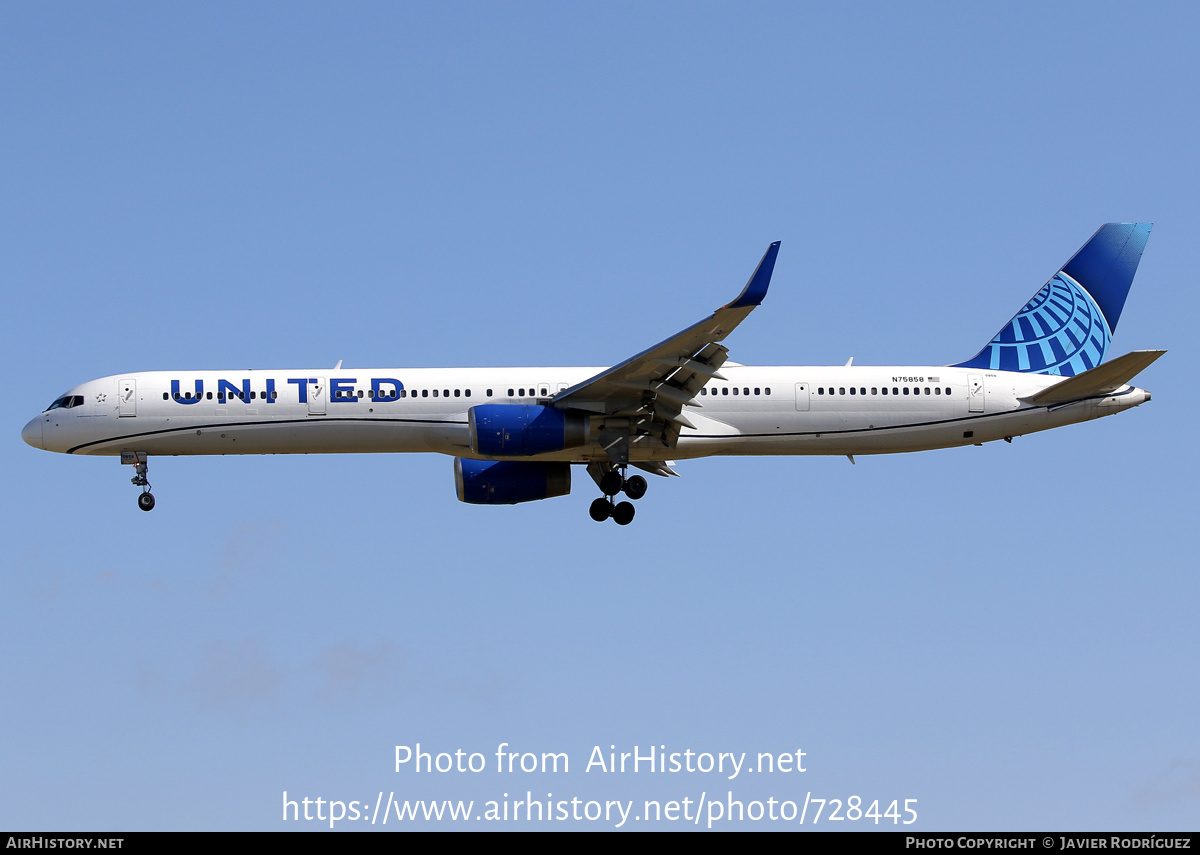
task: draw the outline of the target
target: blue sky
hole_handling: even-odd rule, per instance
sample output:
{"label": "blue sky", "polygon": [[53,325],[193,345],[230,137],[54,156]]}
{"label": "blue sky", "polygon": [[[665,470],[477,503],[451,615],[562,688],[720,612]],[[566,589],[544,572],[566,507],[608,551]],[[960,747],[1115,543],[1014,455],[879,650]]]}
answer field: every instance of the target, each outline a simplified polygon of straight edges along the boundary
{"label": "blue sky", "polygon": [[[1200,816],[1197,664],[1194,385],[1198,206],[1195,11],[1186,4],[638,5],[9,4],[0,14],[0,275],[6,300],[0,349],[16,372],[2,445],[6,550],[0,582],[0,825],[44,829],[314,829],[323,823],[282,823],[282,797],[488,800],[524,796],[608,800],[693,798],[918,800],[918,829],[1194,829]],[[770,295],[727,342],[734,360],[756,364],[943,364],[971,357],[1103,221],[1156,223],[1110,352],[1163,347],[1171,352],[1140,377],[1155,400],[1118,417],[978,448],[875,458],[710,459],[681,464],[682,479],[655,480],[628,529],[591,522],[587,478],[567,498],[498,509],[457,503],[449,458],[409,456],[167,458],[151,461],[157,510],[138,512],[128,467],[36,451],[19,441],[20,426],[69,386],[99,376],[158,368],[611,365],[695,321],[737,293],[770,241],[783,241]],[[605,774],[583,771],[595,746],[741,753],[805,751],[804,774]],[[568,752],[569,774],[396,774],[394,745],[430,750]]]}

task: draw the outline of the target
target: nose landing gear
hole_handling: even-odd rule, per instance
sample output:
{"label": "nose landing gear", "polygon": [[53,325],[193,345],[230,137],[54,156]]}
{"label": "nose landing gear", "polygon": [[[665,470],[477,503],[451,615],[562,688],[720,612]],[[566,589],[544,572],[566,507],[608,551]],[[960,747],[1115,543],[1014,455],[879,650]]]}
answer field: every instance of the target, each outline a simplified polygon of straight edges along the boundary
{"label": "nose landing gear", "polygon": [[151,486],[148,480],[148,455],[144,452],[121,452],[121,464],[131,464],[135,466],[135,475],[131,480],[132,485],[142,487],[142,492],[137,499],[138,508],[147,512],[153,509],[155,505],[155,499],[150,491]]}
{"label": "nose landing gear", "polygon": [[589,472],[597,482],[604,496],[593,501],[589,508],[589,514],[594,521],[601,522],[611,518],[619,525],[629,525],[635,516],[635,507],[630,501],[615,502],[615,496],[622,492],[631,500],[636,500],[645,495],[648,487],[647,480],[638,474],[627,479],[624,477],[627,467],[621,466],[619,470],[611,466],[604,468],[589,466]]}

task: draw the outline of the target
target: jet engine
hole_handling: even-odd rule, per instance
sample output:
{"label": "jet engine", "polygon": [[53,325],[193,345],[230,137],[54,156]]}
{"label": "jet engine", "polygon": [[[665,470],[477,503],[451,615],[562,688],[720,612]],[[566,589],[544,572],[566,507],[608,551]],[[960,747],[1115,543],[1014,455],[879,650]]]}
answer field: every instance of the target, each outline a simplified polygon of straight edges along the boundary
{"label": "jet engine", "polygon": [[511,461],[483,461],[455,458],[454,468],[457,496],[460,501],[473,504],[513,504],[566,495],[570,492],[570,464],[563,462]]}
{"label": "jet engine", "polygon": [[590,421],[587,415],[551,407],[534,405],[487,404],[472,407],[468,412],[471,449],[478,454],[494,457],[511,457],[530,456],[582,446],[588,442]]}

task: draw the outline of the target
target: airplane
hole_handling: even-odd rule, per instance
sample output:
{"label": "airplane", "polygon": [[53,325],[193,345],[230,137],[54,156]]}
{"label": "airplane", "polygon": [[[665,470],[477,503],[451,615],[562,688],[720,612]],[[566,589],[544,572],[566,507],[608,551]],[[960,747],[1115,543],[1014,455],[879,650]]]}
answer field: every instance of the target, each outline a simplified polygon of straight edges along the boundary
{"label": "airplane", "polygon": [[765,299],[781,243],[772,243],[737,298],[688,328],[609,368],[559,367],[424,369],[334,369],[141,372],[120,374],[86,382],[67,391],[24,427],[21,438],[35,448],[70,454],[117,456],[133,468],[139,508],[147,512],[156,506],[148,478],[148,457],[156,455],[433,452],[452,456],[458,500],[474,504],[516,504],[569,494],[572,466],[584,466],[603,494],[589,505],[591,519],[628,525],[636,515],[633,503],[647,493],[648,481],[629,467],[660,476],[675,475],[676,461],[718,455],[847,455],[896,453],[975,445],[1115,414],[1149,401],[1150,393],[1128,383],[1166,351],[1135,351],[1103,363],[1153,224],[1105,223],[972,359],[935,367],[885,366],[747,366],[730,361],[723,341]]}

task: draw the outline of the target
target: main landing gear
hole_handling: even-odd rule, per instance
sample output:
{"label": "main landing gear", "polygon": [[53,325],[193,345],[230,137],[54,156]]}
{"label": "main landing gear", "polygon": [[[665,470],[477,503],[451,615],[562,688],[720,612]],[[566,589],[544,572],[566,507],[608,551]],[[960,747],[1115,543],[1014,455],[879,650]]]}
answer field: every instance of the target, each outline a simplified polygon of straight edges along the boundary
{"label": "main landing gear", "polygon": [[648,485],[646,479],[639,475],[635,475],[627,479],[623,476],[627,467],[621,467],[619,471],[613,467],[608,469],[596,480],[605,497],[595,499],[590,505],[589,512],[592,519],[600,523],[611,517],[618,525],[627,525],[632,522],[635,514],[635,508],[629,500],[616,503],[614,497],[623,491],[630,500],[636,500],[645,495]]}
{"label": "main landing gear", "polygon": [[137,500],[138,507],[143,511],[147,512],[155,508],[155,499],[150,491],[151,486],[148,480],[148,455],[143,452],[122,452],[121,459],[122,464],[133,464],[135,468],[135,475],[130,482],[135,486],[141,487],[142,491]]}

